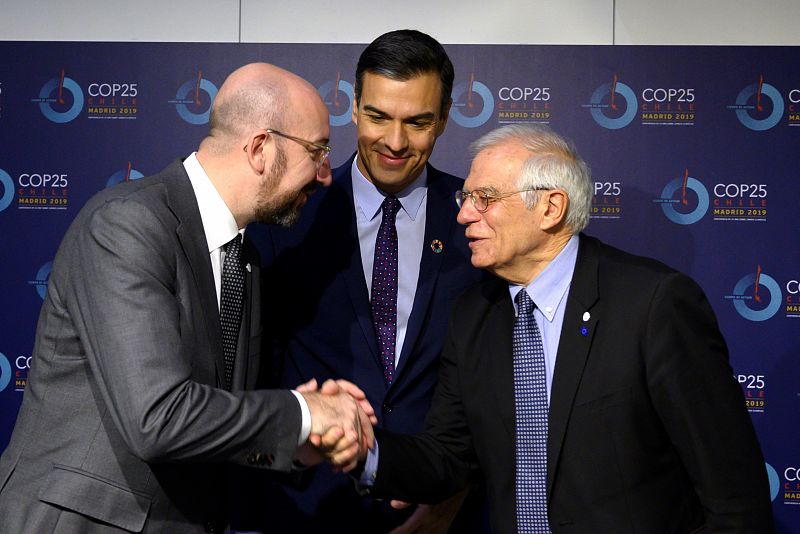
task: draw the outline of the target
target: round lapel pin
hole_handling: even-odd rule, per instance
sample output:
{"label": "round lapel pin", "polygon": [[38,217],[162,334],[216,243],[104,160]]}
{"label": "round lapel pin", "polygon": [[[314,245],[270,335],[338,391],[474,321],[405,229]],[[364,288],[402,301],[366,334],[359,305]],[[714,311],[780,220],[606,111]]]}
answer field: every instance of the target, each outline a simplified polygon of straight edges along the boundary
{"label": "round lapel pin", "polygon": [[430,247],[431,249],[434,253],[439,254],[443,252],[443,242],[437,239],[435,239],[431,242]]}
{"label": "round lapel pin", "polygon": [[581,335],[584,337],[588,336],[589,331],[587,327],[583,326],[580,330]]}

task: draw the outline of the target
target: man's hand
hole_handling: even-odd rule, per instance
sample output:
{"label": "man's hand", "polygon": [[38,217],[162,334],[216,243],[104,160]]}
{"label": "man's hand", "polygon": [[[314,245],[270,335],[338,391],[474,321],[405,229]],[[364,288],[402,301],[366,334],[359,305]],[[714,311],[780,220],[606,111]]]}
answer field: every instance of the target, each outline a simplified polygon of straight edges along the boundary
{"label": "man's hand", "polygon": [[[308,442],[315,447],[317,451],[331,462],[333,466],[341,469],[345,472],[352,470],[360,460],[366,457],[367,450],[373,446],[374,440],[372,424],[377,421],[372,408],[361,390],[349,382],[328,380],[322,386],[319,391],[315,391],[316,381],[312,380],[298,387],[297,391],[303,394],[311,413],[311,432]],[[315,462],[316,458],[308,448],[298,450],[298,459]]]}
{"label": "man's hand", "polygon": [[[375,425],[378,421],[373,408],[367,399],[365,393],[356,385],[344,379],[327,380],[319,391],[325,394],[336,394],[343,390],[356,400],[363,411],[368,417],[371,424]],[[318,391],[318,382],[313,378],[307,382],[296,387],[295,390],[300,393],[313,392]]]}
{"label": "man's hand", "polygon": [[[467,488],[445,500],[435,505],[418,505],[416,509],[403,524],[392,530],[389,534],[438,534],[447,533],[464,500],[471,488]],[[401,509],[410,505],[402,501],[392,500],[390,505],[394,508]]]}

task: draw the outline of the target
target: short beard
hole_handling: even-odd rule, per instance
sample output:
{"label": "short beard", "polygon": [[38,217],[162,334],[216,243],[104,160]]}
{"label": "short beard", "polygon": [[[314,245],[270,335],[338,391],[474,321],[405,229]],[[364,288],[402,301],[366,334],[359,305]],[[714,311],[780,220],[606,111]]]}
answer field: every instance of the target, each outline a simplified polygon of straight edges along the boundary
{"label": "short beard", "polygon": [[294,205],[299,193],[290,199],[269,199],[270,195],[277,189],[287,167],[287,159],[285,151],[280,147],[276,147],[276,154],[275,159],[265,178],[256,203],[256,220],[263,223],[280,225],[286,227],[293,225],[299,217],[300,211]]}

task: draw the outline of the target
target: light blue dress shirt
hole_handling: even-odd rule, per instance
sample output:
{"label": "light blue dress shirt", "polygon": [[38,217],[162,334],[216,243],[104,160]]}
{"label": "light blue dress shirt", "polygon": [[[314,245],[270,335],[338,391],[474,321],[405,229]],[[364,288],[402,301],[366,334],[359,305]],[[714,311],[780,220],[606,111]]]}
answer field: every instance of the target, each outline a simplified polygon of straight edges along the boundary
{"label": "light blue dress shirt", "polygon": [[579,239],[578,235],[573,235],[566,245],[560,252],[532,282],[526,286],[509,284],[510,296],[516,312],[517,308],[515,297],[523,287],[535,304],[534,317],[541,334],[545,356],[545,365],[548,405],[550,397],[554,370],[568,293],[573,275],[577,257]]}
{"label": "light blue dress shirt", "polygon": [[[399,366],[399,358],[402,350],[416,291],[424,245],[427,197],[427,168],[418,178],[395,196],[400,201],[401,207],[397,214],[395,224],[398,237],[398,284],[397,307],[397,329],[395,353],[395,367]],[[376,239],[382,218],[381,206],[387,195],[366,179],[357,166],[358,156],[353,161],[351,172],[358,236],[365,279],[370,297]]]}

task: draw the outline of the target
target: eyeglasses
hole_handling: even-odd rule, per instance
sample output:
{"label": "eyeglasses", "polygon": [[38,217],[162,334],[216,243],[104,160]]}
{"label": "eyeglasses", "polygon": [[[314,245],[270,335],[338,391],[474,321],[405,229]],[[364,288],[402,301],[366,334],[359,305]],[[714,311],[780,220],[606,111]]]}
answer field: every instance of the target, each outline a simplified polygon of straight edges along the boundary
{"label": "eyeglasses", "polygon": [[[302,145],[307,151],[313,160],[317,170],[321,168],[325,161],[329,156],[332,149],[329,145],[325,145],[306,140],[301,138],[286,134],[282,132],[272,129],[265,129],[267,133],[288,139]],[[247,146],[245,146],[243,150],[247,151]]]}
{"label": "eyeglasses", "polygon": [[309,141],[298,137],[292,136],[276,130],[270,129],[265,129],[268,133],[282,137],[301,144],[309,153],[316,166],[317,171],[321,168],[325,161],[328,157],[332,149],[329,145],[325,145]]}
{"label": "eyeglasses", "polygon": [[471,199],[474,206],[478,212],[482,213],[488,210],[490,204],[495,201],[512,196],[519,193],[530,191],[550,190],[550,187],[536,187],[507,193],[491,194],[484,190],[478,189],[471,191],[455,191],[455,201],[460,209],[467,198]]}

